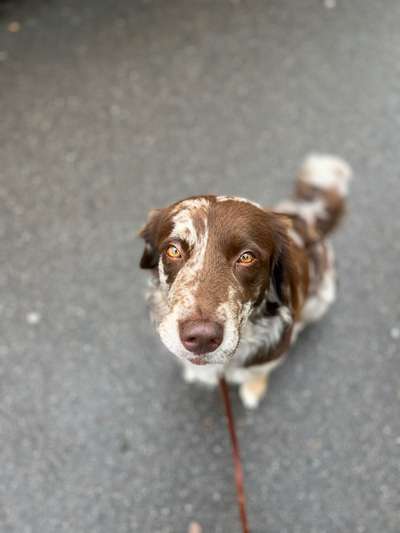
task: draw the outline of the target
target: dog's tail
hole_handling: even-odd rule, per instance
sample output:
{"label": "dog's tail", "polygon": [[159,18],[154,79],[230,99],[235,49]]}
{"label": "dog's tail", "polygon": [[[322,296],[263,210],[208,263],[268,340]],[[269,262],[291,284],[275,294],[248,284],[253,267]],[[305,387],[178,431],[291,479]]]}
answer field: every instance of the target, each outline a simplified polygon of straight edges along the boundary
{"label": "dog's tail", "polygon": [[352,173],[350,166],[340,158],[328,155],[312,154],[306,158],[301,168],[296,182],[294,199],[290,201],[281,203],[277,208],[278,211],[297,216],[305,222],[309,231],[323,237],[335,229],[345,213],[347,196]]}

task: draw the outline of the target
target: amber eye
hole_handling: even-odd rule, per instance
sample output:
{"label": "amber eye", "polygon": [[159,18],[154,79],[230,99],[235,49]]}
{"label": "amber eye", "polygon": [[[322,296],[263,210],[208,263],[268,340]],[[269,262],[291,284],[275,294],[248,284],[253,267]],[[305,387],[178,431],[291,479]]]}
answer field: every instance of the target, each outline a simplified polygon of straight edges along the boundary
{"label": "amber eye", "polygon": [[175,245],[171,244],[172,245],[169,245],[166,251],[167,256],[173,259],[179,259],[182,257],[181,253],[177,247]]}
{"label": "amber eye", "polygon": [[241,254],[237,262],[240,264],[248,265],[254,262],[256,259],[253,253],[248,251]]}

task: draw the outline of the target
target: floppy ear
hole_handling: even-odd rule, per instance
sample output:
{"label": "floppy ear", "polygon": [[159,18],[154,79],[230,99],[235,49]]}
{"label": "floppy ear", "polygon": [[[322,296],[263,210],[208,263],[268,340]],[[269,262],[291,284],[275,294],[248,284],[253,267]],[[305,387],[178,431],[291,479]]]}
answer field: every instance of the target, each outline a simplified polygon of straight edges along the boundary
{"label": "floppy ear", "polygon": [[159,230],[163,209],[153,209],[149,212],[147,224],[139,231],[139,236],[143,238],[145,242],[144,250],[140,262],[140,268],[145,269],[153,269],[158,265],[159,255],[157,248],[157,241],[159,233]]}
{"label": "floppy ear", "polygon": [[297,317],[301,303],[301,275],[304,258],[300,257],[289,237],[288,232],[292,224],[290,219],[284,215],[278,214],[274,214],[274,221],[273,226],[275,246],[275,252],[272,258],[271,271],[271,283],[274,288],[279,302],[283,305],[287,306]]}

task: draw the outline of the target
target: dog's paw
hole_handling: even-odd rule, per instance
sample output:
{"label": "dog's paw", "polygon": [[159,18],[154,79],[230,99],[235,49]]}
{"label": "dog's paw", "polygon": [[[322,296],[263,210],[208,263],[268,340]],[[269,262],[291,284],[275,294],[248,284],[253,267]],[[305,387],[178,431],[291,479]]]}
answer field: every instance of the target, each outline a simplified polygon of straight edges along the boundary
{"label": "dog's paw", "polygon": [[267,391],[268,387],[268,376],[259,376],[241,385],[239,389],[239,395],[244,406],[249,409],[253,409],[257,408]]}

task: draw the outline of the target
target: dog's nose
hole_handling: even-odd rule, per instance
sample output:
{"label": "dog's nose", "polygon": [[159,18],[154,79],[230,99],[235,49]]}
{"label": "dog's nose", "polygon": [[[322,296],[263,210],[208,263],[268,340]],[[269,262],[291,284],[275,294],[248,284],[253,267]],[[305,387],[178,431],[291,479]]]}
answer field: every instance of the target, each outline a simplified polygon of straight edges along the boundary
{"label": "dog's nose", "polygon": [[189,320],[179,324],[179,331],[181,340],[186,349],[195,354],[204,354],[216,350],[221,343],[223,338],[223,326],[216,322],[205,320]]}

